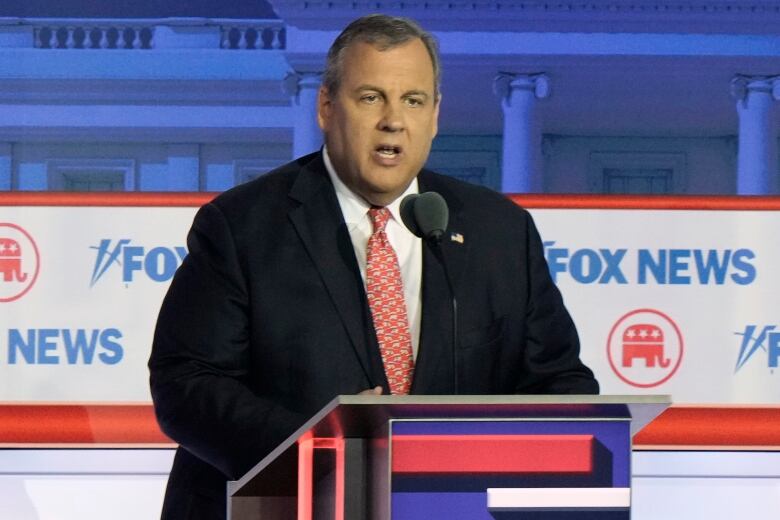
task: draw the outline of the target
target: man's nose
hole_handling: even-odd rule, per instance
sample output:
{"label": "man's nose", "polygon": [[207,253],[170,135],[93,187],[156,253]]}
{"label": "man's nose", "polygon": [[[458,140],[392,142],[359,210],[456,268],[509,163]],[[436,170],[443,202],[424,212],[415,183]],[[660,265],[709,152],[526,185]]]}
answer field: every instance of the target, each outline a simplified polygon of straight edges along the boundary
{"label": "man's nose", "polygon": [[404,129],[404,122],[401,107],[394,103],[386,103],[382,117],[379,123],[379,129],[386,132],[397,132]]}

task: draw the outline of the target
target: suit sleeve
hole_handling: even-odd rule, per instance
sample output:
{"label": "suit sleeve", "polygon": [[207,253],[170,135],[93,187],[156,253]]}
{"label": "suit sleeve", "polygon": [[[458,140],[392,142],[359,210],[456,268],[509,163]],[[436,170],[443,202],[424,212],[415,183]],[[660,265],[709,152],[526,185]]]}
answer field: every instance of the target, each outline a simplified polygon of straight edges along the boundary
{"label": "suit sleeve", "polygon": [[544,257],[542,241],[530,214],[524,211],[526,224],[525,229],[527,258],[526,263],[526,277],[528,284],[527,305],[525,318],[526,326],[524,363],[526,376],[518,386],[517,393],[530,394],[599,394],[599,386],[590,369],[581,362],[579,338],[574,323],[565,306],[560,292],[552,280],[547,263]]}
{"label": "suit sleeve", "polygon": [[247,384],[250,362],[249,294],[234,236],[222,212],[213,204],[208,204],[198,212],[188,237],[189,254],[176,274],[161,307],[149,363],[151,391],[158,420],[163,431],[189,451],[234,479],[239,477],[303,423],[306,418],[255,394]]}

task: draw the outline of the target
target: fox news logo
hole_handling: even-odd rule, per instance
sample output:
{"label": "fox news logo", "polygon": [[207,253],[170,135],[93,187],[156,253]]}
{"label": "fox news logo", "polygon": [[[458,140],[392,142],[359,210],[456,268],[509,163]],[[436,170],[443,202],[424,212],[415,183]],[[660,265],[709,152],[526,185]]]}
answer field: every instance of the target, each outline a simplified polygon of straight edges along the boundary
{"label": "fox news logo", "polygon": [[114,365],[120,363],[124,356],[124,349],[120,341],[124,335],[118,328],[96,329],[66,329],[46,328],[44,329],[8,329],[7,358],[9,365],[90,365],[95,364]]}
{"label": "fox news logo", "polygon": [[155,282],[165,282],[171,279],[183,260],[187,255],[186,247],[178,246],[172,248],[160,246],[149,248],[131,244],[131,239],[121,239],[114,242],[110,239],[102,239],[97,246],[90,247],[97,251],[90,286],[94,286],[109,270],[120,271],[121,281],[126,284],[132,283],[137,273]]}
{"label": "fox news logo", "polygon": [[636,250],[625,248],[609,249],[605,248],[595,249],[587,248],[575,249],[557,246],[555,241],[544,241],[544,251],[552,278],[557,283],[567,278],[578,284],[612,284],[623,285],[633,283],[639,285],[722,285],[726,284],[751,285],[757,278],[757,269],[754,263],[757,254],[749,249],[653,249],[641,248]]}
{"label": "fox news logo", "polygon": [[[760,326],[751,324],[746,326],[744,332],[735,332],[735,334],[742,337],[740,344],[740,348],[735,368],[735,373],[742,369],[747,362],[755,357],[762,358],[765,352],[767,356],[767,366],[772,370],[776,369],[780,360],[780,331],[776,325],[768,325]],[[758,356],[755,355],[760,352],[762,353]]]}

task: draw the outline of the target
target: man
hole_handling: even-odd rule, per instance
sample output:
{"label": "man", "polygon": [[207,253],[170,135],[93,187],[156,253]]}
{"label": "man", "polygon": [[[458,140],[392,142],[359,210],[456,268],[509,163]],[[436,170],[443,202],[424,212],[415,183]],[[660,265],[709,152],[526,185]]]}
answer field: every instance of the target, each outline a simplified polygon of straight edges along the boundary
{"label": "man", "polygon": [[436,132],[440,100],[438,59],[434,40],[411,21],[374,14],[351,23],[331,47],[318,103],[318,120],[326,138],[324,150],[297,160],[251,182],[224,193],[199,210],[188,238],[189,255],[175,277],[160,312],[150,364],[152,393],[160,426],[180,445],[172,468],[163,513],[164,519],[224,518],[226,481],[240,476],[337,394],[375,393],[454,394],[451,300],[442,264],[429,246],[408,232],[399,221],[399,201],[408,193],[436,191],[448,202],[451,218],[441,248],[448,265],[458,302],[457,387],[461,394],[554,393],[598,393],[598,384],[580,360],[575,328],[548,273],[539,236],[528,213],[498,194],[422,170]]}

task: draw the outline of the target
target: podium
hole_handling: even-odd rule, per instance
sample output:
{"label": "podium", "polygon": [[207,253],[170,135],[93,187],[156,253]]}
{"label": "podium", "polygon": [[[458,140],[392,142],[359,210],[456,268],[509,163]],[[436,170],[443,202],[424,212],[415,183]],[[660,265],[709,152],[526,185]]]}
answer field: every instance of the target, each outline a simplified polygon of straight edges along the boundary
{"label": "podium", "polygon": [[228,519],[239,520],[396,520],[630,519],[631,437],[671,404],[669,396],[355,396],[338,396],[239,480],[228,482]]}

